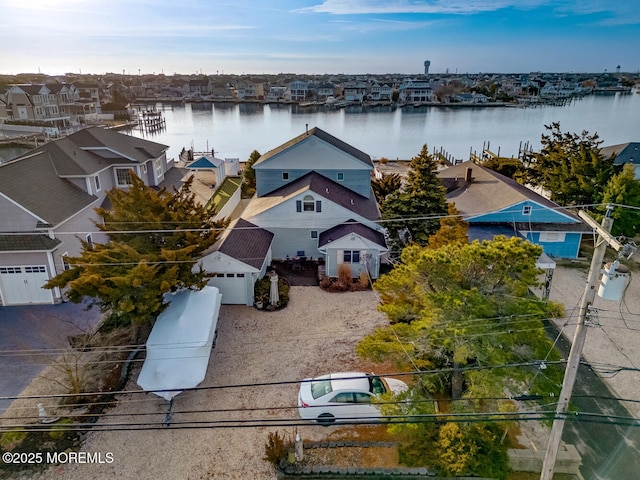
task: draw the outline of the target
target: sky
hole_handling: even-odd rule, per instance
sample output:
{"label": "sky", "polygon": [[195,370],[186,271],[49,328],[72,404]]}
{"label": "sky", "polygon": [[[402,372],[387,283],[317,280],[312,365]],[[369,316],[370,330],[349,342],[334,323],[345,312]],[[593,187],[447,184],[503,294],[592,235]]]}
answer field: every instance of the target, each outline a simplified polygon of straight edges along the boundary
{"label": "sky", "polygon": [[186,74],[259,74],[300,73],[307,74],[424,73],[424,61],[430,60],[429,73],[523,73],[535,71],[554,72],[614,72],[619,65],[623,72],[640,72],[640,0],[154,0],[0,0],[0,74],[41,73],[56,75],[67,73]]}

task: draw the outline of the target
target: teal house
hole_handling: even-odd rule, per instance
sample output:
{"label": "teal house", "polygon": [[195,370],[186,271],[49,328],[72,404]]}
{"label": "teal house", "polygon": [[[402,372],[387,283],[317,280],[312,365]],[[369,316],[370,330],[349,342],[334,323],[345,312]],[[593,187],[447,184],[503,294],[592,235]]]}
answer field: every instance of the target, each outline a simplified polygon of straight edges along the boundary
{"label": "teal house", "polygon": [[449,202],[453,203],[469,224],[469,240],[492,238],[496,235],[519,236],[543,247],[545,254],[550,257],[570,259],[577,259],[583,234],[592,232],[591,228],[584,224],[578,216],[548,199],[511,179],[487,168],[469,161],[444,169],[438,174],[447,191],[446,197]]}

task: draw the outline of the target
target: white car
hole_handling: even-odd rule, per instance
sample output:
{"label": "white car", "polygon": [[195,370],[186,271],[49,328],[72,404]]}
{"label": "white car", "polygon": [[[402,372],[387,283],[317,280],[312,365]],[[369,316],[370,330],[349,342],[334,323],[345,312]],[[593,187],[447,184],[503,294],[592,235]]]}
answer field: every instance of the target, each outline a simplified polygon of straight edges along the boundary
{"label": "white car", "polygon": [[342,372],[328,374],[303,380],[301,384],[298,396],[298,407],[299,415],[304,419],[314,419],[323,424],[333,423],[337,418],[346,421],[374,421],[380,418],[380,410],[373,400],[378,396],[388,392],[399,393],[406,391],[408,387],[404,382],[391,378],[378,376],[361,372]]}

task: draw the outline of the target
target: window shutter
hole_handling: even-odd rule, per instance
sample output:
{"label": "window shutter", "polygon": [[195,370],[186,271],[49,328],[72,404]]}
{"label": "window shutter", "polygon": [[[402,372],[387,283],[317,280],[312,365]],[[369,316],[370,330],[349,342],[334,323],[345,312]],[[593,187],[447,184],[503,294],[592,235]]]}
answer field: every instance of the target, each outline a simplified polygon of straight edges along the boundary
{"label": "window shutter", "polygon": [[321,208],[321,203],[323,203],[319,200],[317,200],[316,203],[316,212],[320,212],[322,211]]}
{"label": "window shutter", "polygon": [[301,212],[302,210],[302,202],[301,200],[297,200],[296,203],[296,210],[297,212]]}
{"label": "window shutter", "polygon": [[337,250],[337,263],[340,264],[344,263],[344,251],[342,250]]}

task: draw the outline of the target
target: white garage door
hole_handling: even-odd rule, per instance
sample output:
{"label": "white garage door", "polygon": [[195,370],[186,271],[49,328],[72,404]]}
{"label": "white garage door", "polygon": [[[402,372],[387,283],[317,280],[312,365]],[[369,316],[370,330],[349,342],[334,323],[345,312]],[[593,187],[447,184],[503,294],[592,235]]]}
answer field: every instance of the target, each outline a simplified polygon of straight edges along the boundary
{"label": "white garage door", "polygon": [[227,274],[218,274],[209,281],[209,285],[217,287],[222,295],[222,304],[241,304],[245,305],[247,302],[247,296],[246,279],[245,274],[225,273]]}
{"label": "white garage door", "polygon": [[53,303],[53,298],[52,291],[41,287],[50,279],[44,266],[2,266],[0,269],[0,290],[2,293],[2,298],[5,305],[42,304],[49,304]]}

